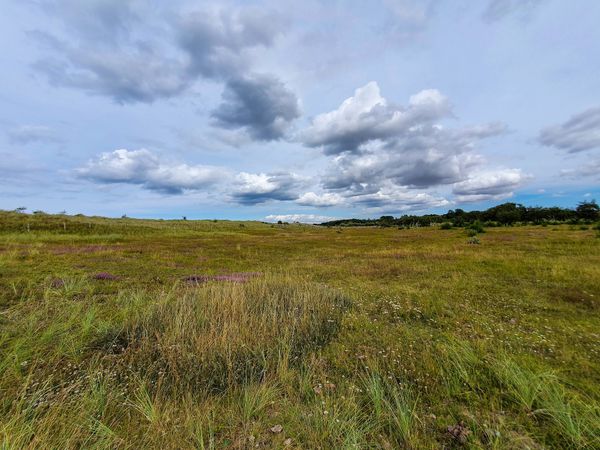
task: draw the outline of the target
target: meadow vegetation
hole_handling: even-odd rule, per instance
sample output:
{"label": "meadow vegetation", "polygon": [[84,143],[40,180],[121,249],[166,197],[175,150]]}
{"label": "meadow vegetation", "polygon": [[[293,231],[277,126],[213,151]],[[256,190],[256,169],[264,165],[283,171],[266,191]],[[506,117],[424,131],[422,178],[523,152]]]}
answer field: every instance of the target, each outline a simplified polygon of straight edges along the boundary
{"label": "meadow vegetation", "polygon": [[487,227],[484,222],[420,227],[328,227],[223,221],[161,221],[0,212],[0,449],[139,448],[183,449],[250,448],[392,449],[487,448],[493,449],[600,448],[600,237],[596,224],[558,224]]}

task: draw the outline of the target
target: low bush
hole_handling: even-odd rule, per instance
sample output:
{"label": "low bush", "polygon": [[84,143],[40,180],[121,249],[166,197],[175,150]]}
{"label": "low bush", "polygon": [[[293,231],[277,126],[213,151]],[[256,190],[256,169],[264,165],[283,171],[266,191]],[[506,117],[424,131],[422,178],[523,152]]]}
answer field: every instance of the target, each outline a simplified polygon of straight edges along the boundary
{"label": "low bush", "polygon": [[484,221],[484,226],[487,227],[498,227],[502,226],[502,224],[496,221],[486,221],[485,223]]}
{"label": "low bush", "polygon": [[470,237],[474,237],[478,235],[478,232],[476,230],[468,229],[467,230],[467,236]]}
{"label": "low bush", "polygon": [[475,231],[477,233],[484,233],[485,231],[483,226],[481,222],[480,221],[476,221],[469,225],[468,229],[471,230]]}

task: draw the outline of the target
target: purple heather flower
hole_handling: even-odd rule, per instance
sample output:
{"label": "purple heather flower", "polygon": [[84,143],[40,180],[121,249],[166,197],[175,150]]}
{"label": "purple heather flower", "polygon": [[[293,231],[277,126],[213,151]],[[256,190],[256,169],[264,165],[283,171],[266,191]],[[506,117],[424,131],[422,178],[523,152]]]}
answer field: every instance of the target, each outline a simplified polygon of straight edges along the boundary
{"label": "purple heather flower", "polygon": [[119,278],[118,276],[105,272],[100,272],[102,273],[95,274],[93,277],[94,279],[99,280],[118,280]]}

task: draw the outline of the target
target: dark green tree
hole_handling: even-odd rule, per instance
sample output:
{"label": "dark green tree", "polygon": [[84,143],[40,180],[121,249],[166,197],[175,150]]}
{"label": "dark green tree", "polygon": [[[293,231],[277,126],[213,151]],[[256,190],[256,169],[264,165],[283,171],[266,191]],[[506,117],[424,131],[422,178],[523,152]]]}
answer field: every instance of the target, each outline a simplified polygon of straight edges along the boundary
{"label": "dark green tree", "polygon": [[586,201],[580,202],[576,208],[576,213],[578,218],[583,220],[587,220],[594,221],[600,219],[600,206],[595,202],[597,201],[593,200],[588,202]]}
{"label": "dark green tree", "polygon": [[381,226],[388,227],[390,227],[394,225],[394,217],[392,216],[381,216],[379,220]]}

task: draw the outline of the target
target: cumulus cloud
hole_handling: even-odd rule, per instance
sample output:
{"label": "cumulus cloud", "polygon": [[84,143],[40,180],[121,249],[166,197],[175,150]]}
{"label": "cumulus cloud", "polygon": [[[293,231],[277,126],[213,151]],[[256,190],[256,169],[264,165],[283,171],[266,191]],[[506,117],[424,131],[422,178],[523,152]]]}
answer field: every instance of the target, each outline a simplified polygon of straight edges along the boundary
{"label": "cumulus cloud", "polygon": [[269,222],[276,222],[280,221],[285,222],[296,222],[312,224],[325,222],[338,219],[338,218],[329,216],[309,214],[273,214],[265,217],[265,220]]}
{"label": "cumulus cloud", "polygon": [[307,206],[320,207],[328,207],[337,206],[341,205],[345,203],[344,197],[336,193],[327,193],[319,194],[312,192],[308,192],[301,195],[296,201],[299,205]]}
{"label": "cumulus cloud", "polygon": [[481,172],[473,174],[463,181],[454,184],[452,192],[456,195],[456,199],[460,202],[468,202],[488,200],[499,200],[513,196],[513,191],[529,178],[518,169],[507,169],[504,170]]}
{"label": "cumulus cloud", "polygon": [[381,96],[378,84],[373,81],[356,90],[353,96],[345,100],[336,110],[316,116],[309,127],[301,133],[300,138],[305,145],[312,147],[322,147],[326,154],[337,154],[345,152],[355,152],[359,150],[360,146],[370,141],[379,139],[385,140],[410,131],[413,127],[429,123],[449,115],[450,111],[450,106],[446,98],[439,91],[432,89],[422,91],[410,98],[408,106],[404,108],[399,106],[388,104],[387,100]]}
{"label": "cumulus cloud", "polygon": [[282,172],[278,173],[260,173],[256,174],[243,172],[237,175],[236,183],[236,188],[231,195],[232,199],[236,202],[245,205],[253,205],[273,200],[285,201],[294,200],[298,197],[297,190],[304,184],[304,180],[299,176],[295,174]]}
{"label": "cumulus cloud", "polygon": [[451,129],[441,124],[444,119],[453,116],[448,98],[435,89],[424,90],[410,97],[407,106],[396,105],[383,98],[376,82],[371,82],[357,90],[334,111],[318,115],[307,129],[299,134],[306,146],[321,148],[326,155],[332,156],[329,168],[322,178],[322,187],[329,193],[335,193],[354,204],[382,207],[386,204],[398,210],[445,206],[448,200],[425,193],[415,193],[409,191],[459,183],[468,180],[472,173],[483,165],[484,159],[476,150],[480,141],[504,133],[507,127],[501,123],[492,123]]}
{"label": "cumulus cloud", "polygon": [[376,142],[363,147],[360,154],[344,154],[335,158],[331,168],[324,178],[324,186],[329,189],[350,189],[356,191],[362,191],[385,180],[389,180],[400,186],[423,188],[454,183],[464,178],[471,169],[482,163],[482,157],[471,152],[478,138],[473,137],[470,131],[454,131],[436,127],[426,127],[408,135],[404,139],[387,142]]}
{"label": "cumulus cloud", "polygon": [[574,153],[593,149],[600,148],[600,107],[595,108],[591,108],[573,116],[568,120],[562,124],[550,126],[541,130],[538,139],[540,143],[546,146],[553,147],[561,150],[565,150],[570,153]]}
{"label": "cumulus cloud", "polygon": [[51,127],[39,125],[24,125],[8,130],[8,137],[10,142],[14,144],[20,144],[22,145],[32,143],[57,143],[62,142],[62,140]]}
{"label": "cumulus cloud", "polygon": [[218,126],[229,129],[243,129],[253,138],[257,140],[274,140],[282,138],[293,120],[300,116],[300,111],[297,97],[278,79],[269,75],[253,75],[231,79],[227,82],[223,96],[223,102],[212,114]]}
{"label": "cumulus cloud", "polygon": [[96,159],[89,161],[86,166],[76,170],[78,176],[92,181],[110,184],[115,183],[123,183],[139,185],[148,189],[170,194],[180,194],[184,191],[203,189],[220,181],[226,173],[223,169],[211,166],[179,164],[161,161],[157,155],[145,149],[133,150],[119,149],[112,152],[103,153]]}

